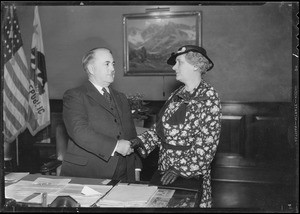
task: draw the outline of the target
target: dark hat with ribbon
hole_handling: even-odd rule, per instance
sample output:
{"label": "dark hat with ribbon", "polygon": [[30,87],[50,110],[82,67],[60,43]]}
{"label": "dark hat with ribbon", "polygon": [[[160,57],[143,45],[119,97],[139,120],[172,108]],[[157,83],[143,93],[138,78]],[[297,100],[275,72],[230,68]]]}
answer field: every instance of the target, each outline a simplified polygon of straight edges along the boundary
{"label": "dark hat with ribbon", "polygon": [[176,53],[174,52],[172,53],[170,57],[167,61],[167,64],[171,65],[175,65],[176,63],[176,57],[183,54],[187,53],[191,51],[193,52],[197,52],[203,55],[211,64],[210,68],[207,71],[211,70],[213,68],[214,64],[208,56],[207,57],[206,50],[204,48],[194,45],[186,45],[181,47],[180,47]]}

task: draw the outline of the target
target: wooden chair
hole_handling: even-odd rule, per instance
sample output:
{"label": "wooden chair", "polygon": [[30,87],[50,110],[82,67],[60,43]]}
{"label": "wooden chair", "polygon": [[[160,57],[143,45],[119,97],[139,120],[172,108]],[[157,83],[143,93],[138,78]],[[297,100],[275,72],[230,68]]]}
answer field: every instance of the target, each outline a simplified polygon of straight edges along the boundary
{"label": "wooden chair", "polygon": [[12,172],[14,171],[13,162],[13,152],[12,154],[13,143],[8,143],[4,141],[4,171],[7,172]]}
{"label": "wooden chair", "polygon": [[47,175],[55,175],[59,176],[60,175],[61,167],[64,155],[66,151],[67,147],[68,140],[69,136],[68,137],[67,131],[64,124],[62,123],[61,123],[56,126],[55,134],[56,144],[56,159],[53,160],[49,162],[43,164],[40,170],[41,173]]}

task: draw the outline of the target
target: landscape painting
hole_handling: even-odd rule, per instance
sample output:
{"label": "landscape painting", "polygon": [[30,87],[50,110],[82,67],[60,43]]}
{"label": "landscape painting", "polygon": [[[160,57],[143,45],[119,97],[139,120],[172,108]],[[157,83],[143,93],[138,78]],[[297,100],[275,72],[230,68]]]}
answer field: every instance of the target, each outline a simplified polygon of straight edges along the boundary
{"label": "landscape painting", "polygon": [[198,10],[197,12],[180,12],[153,14],[129,14],[123,15],[124,39],[124,65],[125,75],[175,75],[175,72],[173,71],[171,66],[166,63],[172,52],[176,52],[181,46],[189,44],[197,45],[201,45],[201,14]]}

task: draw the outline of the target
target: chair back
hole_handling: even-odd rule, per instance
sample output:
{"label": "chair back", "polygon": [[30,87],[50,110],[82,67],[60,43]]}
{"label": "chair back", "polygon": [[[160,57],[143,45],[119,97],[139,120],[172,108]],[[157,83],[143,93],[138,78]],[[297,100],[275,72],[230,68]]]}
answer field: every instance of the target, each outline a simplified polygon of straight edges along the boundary
{"label": "chair back", "polygon": [[8,143],[4,141],[4,161],[11,161],[12,159],[12,149],[13,143]]}
{"label": "chair back", "polygon": [[13,162],[13,142],[9,143],[8,143],[4,141],[4,171],[7,172],[12,172],[14,171]]}

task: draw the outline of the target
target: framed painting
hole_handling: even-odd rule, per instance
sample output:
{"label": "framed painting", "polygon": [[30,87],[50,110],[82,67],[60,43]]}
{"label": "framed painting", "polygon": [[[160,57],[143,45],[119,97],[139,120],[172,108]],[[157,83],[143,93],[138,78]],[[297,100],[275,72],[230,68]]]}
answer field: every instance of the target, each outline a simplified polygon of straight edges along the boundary
{"label": "framed painting", "polygon": [[196,45],[201,45],[201,12],[197,11],[190,12],[163,12],[159,13],[131,14],[123,14],[123,21],[124,43],[124,75],[133,75],[137,76],[144,75],[175,75],[175,74],[171,66],[166,63],[167,59],[170,57],[172,52],[176,52],[181,46],[189,44]]}

